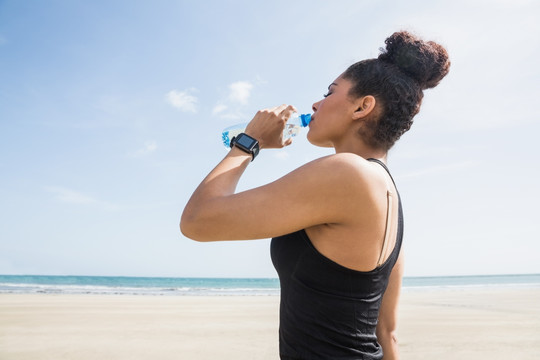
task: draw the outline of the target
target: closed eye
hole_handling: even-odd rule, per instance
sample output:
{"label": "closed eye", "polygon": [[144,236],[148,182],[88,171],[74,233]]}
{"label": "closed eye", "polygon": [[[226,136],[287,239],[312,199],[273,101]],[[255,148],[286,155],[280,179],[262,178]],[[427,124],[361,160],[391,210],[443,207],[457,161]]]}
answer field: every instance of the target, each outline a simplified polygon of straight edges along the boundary
{"label": "closed eye", "polygon": [[337,84],[335,83],[333,83],[329,85],[328,88],[328,93],[323,95],[324,99],[325,98],[331,95],[332,94],[331,89],[332,86],[337,86]]}

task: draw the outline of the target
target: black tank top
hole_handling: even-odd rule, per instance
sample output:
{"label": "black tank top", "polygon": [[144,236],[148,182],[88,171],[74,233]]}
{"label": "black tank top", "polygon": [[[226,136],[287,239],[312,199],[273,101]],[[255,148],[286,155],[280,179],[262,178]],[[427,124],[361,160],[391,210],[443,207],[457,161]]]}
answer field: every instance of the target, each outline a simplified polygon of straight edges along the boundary
{"label": "black tank top", "polygon": [[[271,248],[272,261],[279,275],[281,290],[279,339],[280,358],[283,360],[292,359],[383,359],[382,350],[376,339],[376,329],[381,301],[387,286],[390,274],[399,254],[403,232],[403,218],[401,202],[398,192],[399,206],[397,237],[394,248],[388,259],[380,266],[371,271],[363,272],[350,269],[336,263],[318,252],[311,242],[304,230],[271,239]],[[383,163],[374,159],[367,159],[379,163],[389,172]]]}

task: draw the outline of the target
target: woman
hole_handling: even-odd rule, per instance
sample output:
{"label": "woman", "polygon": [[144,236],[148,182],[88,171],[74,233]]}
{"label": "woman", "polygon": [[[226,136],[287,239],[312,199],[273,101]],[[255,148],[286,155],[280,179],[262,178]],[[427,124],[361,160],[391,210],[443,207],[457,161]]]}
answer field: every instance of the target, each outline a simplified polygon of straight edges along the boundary
{"label": "woman", "polygon": [[235,189],[241,175],[260,149],[279,148],[290,144],[291,140],[283,141],[282,135],[285,124],[295,108],[284,105],[258,112],[227,155],[197,188],[185,208],[180,225],[185,236],[200,241],[211,241],[273,238],[271,245],[272,260],[280,277],[281,291],[280,316],[280,355],[282,359],[383,359],[398,359],[398,349],[395,335],[398,300],[403,268],[400,250],[403,227],[401,205],[396,187],[385,165],[388,151],[404,132],[409,129],[422,101],[424,89],[435,87],[449,71],[450,63],[445,49],[434,42],[425,42],[406,32],[398,32],[386,39],[386,49],[376,58],[355,63],[331,83],[324,98],[313,105],[313,113],[307,138],[314,145],[335,148],[335,154],[312,161],[274,182],[245,192],[235,193]]}

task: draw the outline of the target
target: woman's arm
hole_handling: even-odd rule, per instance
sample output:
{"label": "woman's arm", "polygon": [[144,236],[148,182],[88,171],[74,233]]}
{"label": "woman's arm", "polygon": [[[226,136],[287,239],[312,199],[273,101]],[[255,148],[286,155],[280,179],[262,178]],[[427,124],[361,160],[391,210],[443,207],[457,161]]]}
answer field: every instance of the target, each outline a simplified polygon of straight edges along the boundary
{"label": "woman's arm", "polygon": [[[235,194],[235,189],[239,179],[251,160],[251,155],[234,148],[203,181],[195,191],[186,206],[182,215],[180,226],[185,236],[200,241],[236,240],[266,238],[285,234],[318,224],[357,221],[358,207],[362,202],[362,197],[368,195],[367,186],[361,186],[368,181],[373,181],[365,173],[370,171],[366,161],[353,154],[339,154],[319,159],[305,165],[274,182],[254,189]],[[281,136],[285,123],[294,108],[281,106],[270,111],[259,112],[248,126],[245,133],[259,140],[262,148],[283,146]]]}
{"label": "woman's arm", "polygon": [[319,224],[346,224],[356,222],[363,202],[361,196],[368,196],[366,187],[362,186],[362,175],[356,163],[362,160],[354,154],[338,154],[318,159],[303,166],[275,181],[266,185],[246,191],[234,194],[234,184],[250,159],[239,150],[234,150],[221,162],[199,186],[186,206],[181,221],[181,229],[185,236],[200,241],[238,240],[267,238],[281,235]]}
{"label": "woman's arm", "polygon": [[399,359],[399,355],[398,342],[396,333],[397,329],[398,311],[398,304],[402,282],[403,272],[403,256],[401,253],[391,273],[388,286],[384,294],[380,310],[378,323],[376,331],[378,341],[381,345],[383,349],[383,360],[395,360]]}

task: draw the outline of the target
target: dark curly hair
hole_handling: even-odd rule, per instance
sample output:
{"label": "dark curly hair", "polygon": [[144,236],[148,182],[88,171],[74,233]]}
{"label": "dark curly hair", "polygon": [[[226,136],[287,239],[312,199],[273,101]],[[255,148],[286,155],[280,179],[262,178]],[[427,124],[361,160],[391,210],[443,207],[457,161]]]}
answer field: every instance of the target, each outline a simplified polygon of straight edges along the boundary
{"label": "dark curly hair", "polygon": [[387,150],[391,148],[401,135],[410,129],[413,122],[413,118],[419,111],[423,96],[423,90],[435,87],[449,71],[450,63],[446,50],[440,45],[432,41],[426,42],[405,31],[401,31],[393,34],[385,40],[386,49],[381,48],[381,54],[375,59],[370,59],[358,62],[352,65],[344,72],[343,77],[353,83],[348,95],[356,98],[369,95],[374,96],[379,105],[380,114],[377,119],[371,118],[361,130],[360,135],[371,146]]}

